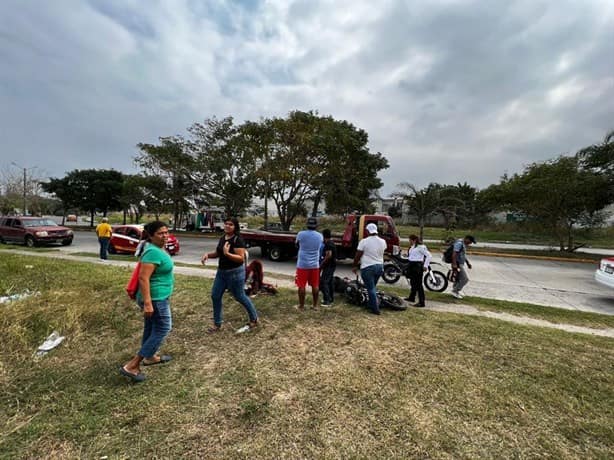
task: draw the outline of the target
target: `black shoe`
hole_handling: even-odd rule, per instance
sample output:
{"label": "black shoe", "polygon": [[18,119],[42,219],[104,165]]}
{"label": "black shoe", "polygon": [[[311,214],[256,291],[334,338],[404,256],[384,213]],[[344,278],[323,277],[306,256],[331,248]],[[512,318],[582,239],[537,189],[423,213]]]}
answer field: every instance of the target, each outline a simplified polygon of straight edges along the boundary
{"label": "black shoe", "polygon": [[369,310],[368,309],[369,313],[376,315],[381,315],[381,311],[379,310]]}
{"label": "black shoe", "polygon": [[415,298],[407,297],[403,299],[407,301],[410,302],[415,302]]}
{"label": "black shoe", "polygon": [[416,307],[423,308],[425,307],[425,304],[417,303],[412,306]]}

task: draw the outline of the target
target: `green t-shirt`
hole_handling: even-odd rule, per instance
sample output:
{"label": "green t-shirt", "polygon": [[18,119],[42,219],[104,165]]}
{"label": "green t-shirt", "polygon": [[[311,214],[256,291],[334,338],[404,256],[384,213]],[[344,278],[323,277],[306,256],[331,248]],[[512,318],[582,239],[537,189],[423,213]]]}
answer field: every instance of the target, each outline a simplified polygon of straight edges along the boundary
{"label": "green t-shirt", "polygon": [[[147,244],[145,249],[140,259],[141,263],[146,263],[156,265],[150,279],[150,288],[152,300],[163,300],[171,296],[174,286],[173,261],[167,251],[153,244]],[[142,300],[140,288],[137,294],[138,300]]]}

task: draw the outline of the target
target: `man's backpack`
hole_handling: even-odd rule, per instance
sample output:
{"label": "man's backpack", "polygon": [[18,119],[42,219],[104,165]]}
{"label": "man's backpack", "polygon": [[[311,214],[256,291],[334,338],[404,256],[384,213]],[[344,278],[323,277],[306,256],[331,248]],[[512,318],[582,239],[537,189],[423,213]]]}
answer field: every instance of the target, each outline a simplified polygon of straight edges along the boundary
{"label": "man's backpack", "polygon": [[454,250],[454,243],[453,243],[448,246],[448,248],[444,251],[443,255],[443,259],[445,263],[452,263],[452,258]]}

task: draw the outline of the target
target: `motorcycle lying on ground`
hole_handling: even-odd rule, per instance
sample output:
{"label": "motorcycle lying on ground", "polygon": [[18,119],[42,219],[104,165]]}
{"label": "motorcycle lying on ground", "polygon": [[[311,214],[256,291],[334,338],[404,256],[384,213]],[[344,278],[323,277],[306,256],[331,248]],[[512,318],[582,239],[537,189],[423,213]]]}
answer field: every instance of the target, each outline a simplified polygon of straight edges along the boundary
{"label": "motorcycle lying on ground", "polygon": [[[344,294],[348,302],[354,305],[366,307],[368,304],[368,292],[363,282],[358,276],[353,280],[346,278],[342,278],[335,276],[335,291]],[[407,310],[407,305],[401,297],[396,295],[377,290],[376,294],[381,308],[384,308],[399,311]]]}
{"label": "motorcycle lying on ground", "polygon": [[[409,260],[398,255],[390,255],[388,260],[384,264],[384,272],[382,277],[385,282],[389,284],[393,284],[397,282],[401,276],[404,276],[409,284],[408,270],[409,264]],[[424,274],[423,283],[427,289],[434,292],[442,292],[446,290],[448,285],[448,277],[442,271],[434,270],[429,266],[428,271]],[[431,262],[431,265],[442,265],[436,262]]]}

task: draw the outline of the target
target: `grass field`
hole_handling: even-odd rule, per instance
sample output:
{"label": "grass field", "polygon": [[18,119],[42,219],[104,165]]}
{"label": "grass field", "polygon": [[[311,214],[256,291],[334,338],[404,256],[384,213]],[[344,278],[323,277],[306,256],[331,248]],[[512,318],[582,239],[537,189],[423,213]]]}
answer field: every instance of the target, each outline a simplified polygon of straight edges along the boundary
{"label": "grass field", "polygon": [[[262,327],[252,334],[236,335],[232,331],[245,323],[245,313],[232,299],[225,299],[226,330],[211,337],[204,333],[211,315],[210,280],[178,276],[173,300],[174,328],[163,350],[175,357],[168,365],[145,368],[149,380],[135,386],[119,375],[116,367],[137,351],[141,330],[141,316],[122,291],[130,271],[117,267],[21,256],[4,251],[0,268],[0,296],[29,289],[40,293],[21,301],[1,305],[0,380],[3,390],[0,396],[0,458],[8,458],[256,458],[611,458],[614,454],[614,340],[512,324],[496,320],[414,309],[375,317],[339,302],[332,310],[295,312],[295,292],[283,291],[277,296],[254,299],[262,317]],[[40,360],[32,360],[33,351],[54,328],[67,337],[65,342]],[[567,312],[568,322],[586,320]],[[492,309],[515,308],[501,302]]]}

